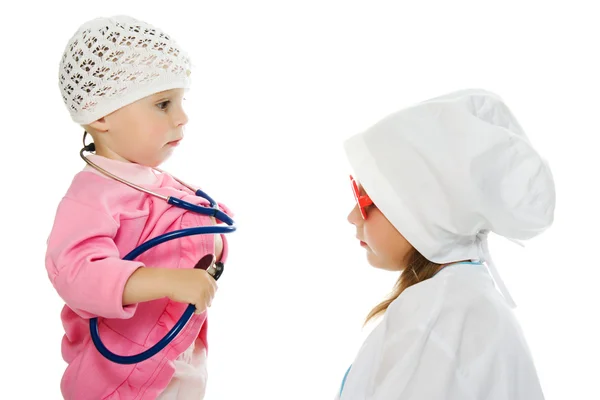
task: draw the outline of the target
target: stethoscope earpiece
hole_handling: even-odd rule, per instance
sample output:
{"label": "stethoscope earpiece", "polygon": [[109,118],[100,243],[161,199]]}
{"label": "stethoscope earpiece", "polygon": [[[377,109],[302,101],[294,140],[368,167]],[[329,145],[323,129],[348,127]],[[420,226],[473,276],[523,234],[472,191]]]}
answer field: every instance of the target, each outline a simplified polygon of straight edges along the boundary
{"label": "stethoscope earpiece", "polygon": [[95,152],[95,145],[93,142],[89,144],[86,145],[85,140],[88,134],[88,132],[86,131],[84,131],[83,140],[83,144],[82,153],[83,151],[88,152]]}

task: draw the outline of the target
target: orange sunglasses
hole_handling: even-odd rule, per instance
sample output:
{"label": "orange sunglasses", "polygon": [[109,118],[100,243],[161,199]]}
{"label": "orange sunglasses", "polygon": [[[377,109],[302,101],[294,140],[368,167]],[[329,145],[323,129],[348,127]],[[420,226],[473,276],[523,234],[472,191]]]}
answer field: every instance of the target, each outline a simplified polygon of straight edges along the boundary
{"label": "orange sunglasses", "polygon": [[355,199],[356,199],[362,218],[366,220],[367,218],[366,207],[367,207],[373,204],[373,202],[368,195],[360,195],[358,185],[355,179],[350,174],[350,178]]}

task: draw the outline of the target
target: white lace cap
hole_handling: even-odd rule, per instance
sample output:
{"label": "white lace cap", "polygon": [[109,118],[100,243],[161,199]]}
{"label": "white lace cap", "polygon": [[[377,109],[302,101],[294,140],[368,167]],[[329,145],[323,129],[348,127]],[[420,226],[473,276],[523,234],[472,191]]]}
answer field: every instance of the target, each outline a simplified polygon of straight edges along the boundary
{"label": "white lace cap", "polygon": [[59,66],[59,84],[64,102],[74,121],[80,124],[87,124],[99,119],[122,107],[155,93],[176,88],[188,89],[191,84],[191,63],[187,55],[172,38],[156,27],[128,16],[115,16],[107,18],[97,18],[82,25],[68,42]]}

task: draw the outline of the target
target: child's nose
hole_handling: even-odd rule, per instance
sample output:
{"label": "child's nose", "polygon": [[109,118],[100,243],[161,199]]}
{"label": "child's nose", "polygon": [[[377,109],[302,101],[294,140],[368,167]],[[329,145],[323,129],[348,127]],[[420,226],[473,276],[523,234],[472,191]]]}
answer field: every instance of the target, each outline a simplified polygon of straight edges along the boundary
{"label": "child's nose", "polygon": [[358,205],[355,205],[354,207],[348,215],[347,219],[350,224],[357,226],[362,222],[362,218],[360,212],[358,208]]}

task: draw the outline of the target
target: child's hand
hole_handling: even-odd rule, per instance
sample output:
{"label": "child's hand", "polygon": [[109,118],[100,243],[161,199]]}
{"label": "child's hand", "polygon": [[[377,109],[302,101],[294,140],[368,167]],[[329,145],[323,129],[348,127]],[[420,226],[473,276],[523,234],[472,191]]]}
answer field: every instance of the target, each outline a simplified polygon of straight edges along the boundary
{"label": "child's hand", "polygon": [[178,269],[176,270],[169,270],[168,289],[168,296],[171,300],[179,302],[192,304],[196,307],[195,314],[203,313],[207,308],[211,306],[212,301],[217,289],[217,285],[215,280],[206,270],[200,269]]}

